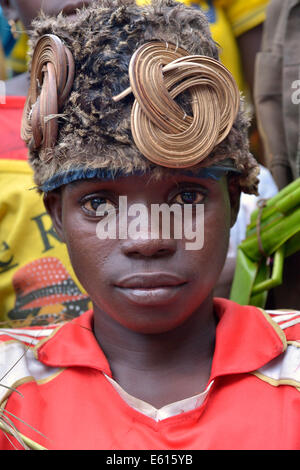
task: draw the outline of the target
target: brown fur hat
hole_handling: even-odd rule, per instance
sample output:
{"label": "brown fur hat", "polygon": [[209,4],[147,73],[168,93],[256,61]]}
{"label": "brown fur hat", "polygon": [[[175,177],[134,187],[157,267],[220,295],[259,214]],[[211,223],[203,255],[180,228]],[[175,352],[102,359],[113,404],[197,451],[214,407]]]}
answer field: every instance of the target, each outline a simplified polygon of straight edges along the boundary
{"label": "brown fur hat", "polygon": [[[59,113],[60,114],[57,140],[51,152],[50,158],[41,158],[41,150],[30,149],[30,162],[34,170],[35,182],[40,190],[48,191],[69,181],[66,175],[73,172],[75,179],[86,170],[102,170],[108,175],[128,174],[150,171],[158,176],[169,170],[152,163],[139,152],[133,141],[130,124],[130,113],[134,98],[132,93],[117,103],[111,99],[129,86],[128,67],[130,59],[139,46],[148,41],[157,40],[173,43],[187,50],[189,54],[204,55],[218,59],[218,49],[211,37],[207,20],[201,11],[170,0],[156,0],[149,6],[137,6],[133,0],[98,0],[92,6],[82,9],[72,22],[61,14],[56,18],[41,17],[35,21],[31,45],[33,51],[37,41],[43,34],[56,34],[72,52],[75,63],[75,76],[72,90]],[[256,194],[258,167],[248,148],[248,121],[241,108],[228,135],[198,167],[207,167],[228,158],[234,163],[234,167],[239,170],[238,183],[243,191]]]}

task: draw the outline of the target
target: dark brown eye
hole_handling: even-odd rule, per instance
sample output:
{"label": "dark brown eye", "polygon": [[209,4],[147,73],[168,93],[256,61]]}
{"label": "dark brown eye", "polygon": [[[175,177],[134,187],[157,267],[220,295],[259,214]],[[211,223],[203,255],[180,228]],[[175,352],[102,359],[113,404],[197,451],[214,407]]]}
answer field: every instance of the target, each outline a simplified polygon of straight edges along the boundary
{"label": "dark brown eye", "polygon": [[203,202],[205,195],[198,191],[184,191],[180,193],[175,197],[175,202],[181,204],[198,204],[202,202]]}
{"label": "dark brown eye", "polygon": [[93,197],[89,199],[84,201],[83,200],[82,207],[85,209],[90,212],[94,213],[98,210],[100,206],[109,203],[109,201],[107,198],[99,197]]}

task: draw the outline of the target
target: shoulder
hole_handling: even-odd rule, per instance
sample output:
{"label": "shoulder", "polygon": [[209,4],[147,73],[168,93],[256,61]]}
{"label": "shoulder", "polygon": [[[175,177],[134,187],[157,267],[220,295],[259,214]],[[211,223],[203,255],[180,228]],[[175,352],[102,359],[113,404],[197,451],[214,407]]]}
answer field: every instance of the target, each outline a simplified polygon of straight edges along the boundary
{"label": "shoulder", "polygon": [[52,325],[38,326],[34,327],[12,328],[0,328],[0,344],[2,348],[5,343],[17,342],[22,344],[28,348],[36,346],[40,341],[47,338],[57,330],[61,326],[57,324]]}
{"label": "shoulder", "polygon": [[285,385],[290,385],[300,391],[300,311],[286,309],[288,310],[268,310],[265,312],[283,333],[286,340],[286,348],[281,354],[265,365],[253,373],[259,378],[274,386]]}
{"label": "shoulder", "polygon": [[43,379],[53,374],[54,370],[43,365],[36,357],[36,348],[40,346],[43,342],[50,338],[60,327],[61,325],[50,325],[42,327],[10,328],[0,328],[0,403],[7,398],[16,387],[25,382]]}
{"label": "shoulder", "polygon": [[271,318],[280,328],[284,333],[287,341],[296,341],[300,342],[300,311],[291,309],[281,309],[279,310],[266,310],[266,312]]}

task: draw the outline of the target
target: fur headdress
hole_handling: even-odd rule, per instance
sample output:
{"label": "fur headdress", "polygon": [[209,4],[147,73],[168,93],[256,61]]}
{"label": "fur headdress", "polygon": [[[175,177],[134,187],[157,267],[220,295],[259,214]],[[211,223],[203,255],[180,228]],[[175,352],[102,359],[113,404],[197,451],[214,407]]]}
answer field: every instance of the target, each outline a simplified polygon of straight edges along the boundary
{"label": "fur headdress", "polygon": [[[218,49],[211,37],[207,20],[201,11],[170,0],[154,0],[150,6],[137,6],[133,0],[99,0],[91,6],[80,11],[72,22],[61,14],[56,18],[42,17],[35,21],[31,45],[33,53],[31,68],[31,85],[23,117],[22,135],[29,147],[30,162],[34,170],[35,181],[39,189],[46,192],[73,180],[86,177],[111,177],[151,171],[157,177],[178,167],[186,167],[190,171],[222,165],[238,172],[237,181],[243,191],[256,194],[258,165],[249,152],[248,143],[248,121],[242,109],[242,103],[238,96],[238,102],[229,106],[222,104],[227,89],[234,85],[223,84],[223,91],[210,94],[215,76],[221,81],[231,80],[226,69],[218,65]],[[132,107],[136,96],[132,93],[133,83],[129,81],[129,64],[135,52],[149,43],[155,47],[163,44],[166,51],[176,55],[180,50],[185,64],[187,56],[206,56],[208,63],[204,62],[204,68],[211,70],[200,86],[209,92],[203,97],[199,97],[196,112],[183,85],[183,93],[170,103],[167,95],[166,110],[174,106],[174,113],[180,111],[183,115],[179,127],[183,124],[183,137],[199,130],[199,124],[195,125],[191,116],[194,112],[202,122],[206,153],[200,148],[197,159],[178,164],[169,157],[168,142],[165,146],[166,160],[161,160],[155,149],[153,160],[142,144],[138,144],[138,133],[143,134],[143,129],[133,131]],[[202,101],[218,110],[223,105],[225,119],[232,107],[237,107],[230,125],[222,123],[223,117],[218,115],[215,122],[201,108]],[[163,126],[171,120],[164,111],[156,110]],[[178,137],[176,129],[170,131],[175,153]],[[205,58],[200,60],[200,66],[193,62],[192,82]],[[40,47],[41,69],[36,69],[37,51]],[[207,142],[217,126],[218,130],[215,141]],[[156,132],[150,121],[146,133]],[[136,113],[137,126],[143,122]],[[188,144],[182,141],[180,145],[189,148]],[[128,92],[115,99],[131,86]],[[156,133],[152,139],[156,143]],[[163,75],[160,68],[157,73]]]}

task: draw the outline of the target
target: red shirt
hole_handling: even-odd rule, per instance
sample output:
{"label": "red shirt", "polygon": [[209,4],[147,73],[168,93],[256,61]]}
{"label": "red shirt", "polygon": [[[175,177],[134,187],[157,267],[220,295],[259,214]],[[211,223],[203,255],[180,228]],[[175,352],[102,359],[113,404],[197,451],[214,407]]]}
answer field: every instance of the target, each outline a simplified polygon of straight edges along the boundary
{"label": "red shirt", "polygon": [[[300,449],[300,341],[300,313],[279,311],[268,314],[255,307],[238,305],[225,299],[215,299],[215,310],[219,318],[216,333],[216,343],[208,390],[203,402],[194,409],[157,421],[131,407],[119,394],[104,374],[111,378],[110,367],[92,331],[93,312],[89,311],[72,321],[59,326],[36,327],[20,330],[0,330],[1,346],[0,350],[1,378],[19,358],[18,364],[2,379],[2,384],[16,388],[19,393],[0,387],[2,406],[44,434],[46,439],[19,420],[14,421],[20,432],[49,449],[107,449],[111,450],[140,449]],[[0,449],[12,448],[3,433],[0,437]],[[20,360],[25,345],[26,352]]]}

